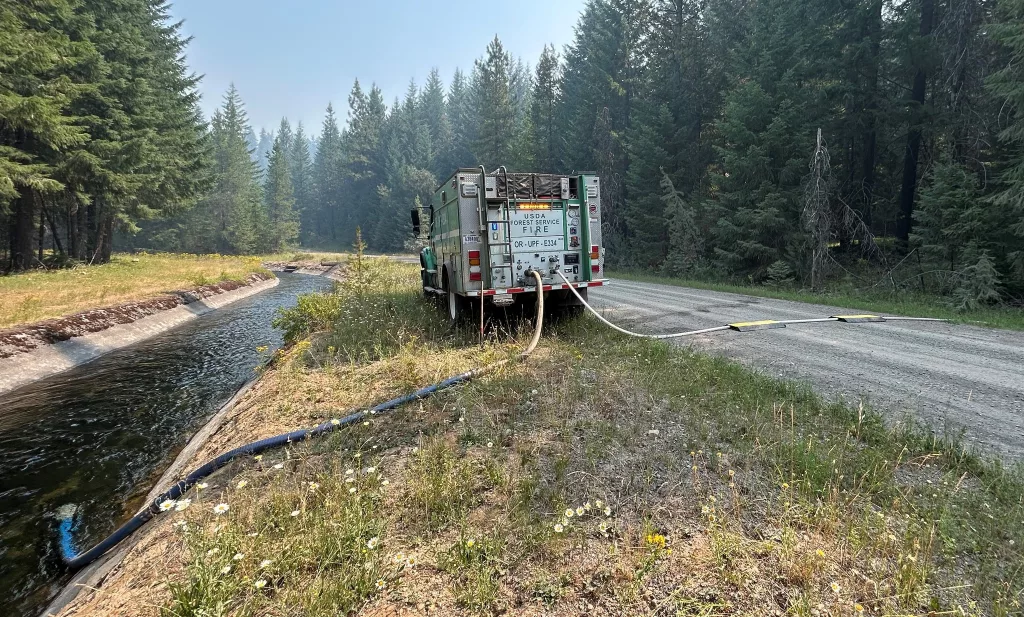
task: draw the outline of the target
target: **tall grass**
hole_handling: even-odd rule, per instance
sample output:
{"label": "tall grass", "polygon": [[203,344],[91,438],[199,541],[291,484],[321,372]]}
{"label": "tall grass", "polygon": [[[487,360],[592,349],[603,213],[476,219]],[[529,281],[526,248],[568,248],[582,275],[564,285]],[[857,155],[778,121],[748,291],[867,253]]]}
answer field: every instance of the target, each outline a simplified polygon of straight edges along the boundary
{"label": "tall grass", "polygon": [[432,310],[420,293],[418,280],[409,278],[409,266],[384,258],[362,257],[358,261],[350,260],[344,281],[326,293],[302,296],[295,307],[282,311],[275,324],[284,331],[286,340],[294,342],[316,332],[325,333],[316,340],[322,353],[337,361],[363,363],[392,356],[405,345],[422,342],[442,348],[464,338],[467,333],[451,329],[439,311]]}

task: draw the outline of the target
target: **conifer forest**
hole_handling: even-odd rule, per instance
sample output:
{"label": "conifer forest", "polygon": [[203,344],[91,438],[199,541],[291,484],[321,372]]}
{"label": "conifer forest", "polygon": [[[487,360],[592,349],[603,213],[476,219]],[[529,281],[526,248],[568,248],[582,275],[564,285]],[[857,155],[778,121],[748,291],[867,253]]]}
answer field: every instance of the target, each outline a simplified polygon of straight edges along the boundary
{"label": "conifer forest", "polygon": [[613,268],[692,278],[824,288],[837,281],[928,291],[963,307],[1020,302],[1024,294],[1024,0],[588,0],[577,21],[573,41],[562,49],[547,47],[539,58],[514,58],[497,37],[451,76],[434,71],[390,102],[368,75],[351,85],[347,101],[326,102],[323,123],[315,127],[283,119],[277,128],[253,131],[241,93],[232,87],[208,119],[199,111],[198,78],[187,66],[186,41],[163,0],[34,0],[0,2],[0,261],[5,272],[77,262],[103,263],[114,249],[249,254],[298,248],[346,249],[360,230],[371,251],[414,251],[409,213],[459,166],[550,172],[594,171],[602,177],[606,248]]}

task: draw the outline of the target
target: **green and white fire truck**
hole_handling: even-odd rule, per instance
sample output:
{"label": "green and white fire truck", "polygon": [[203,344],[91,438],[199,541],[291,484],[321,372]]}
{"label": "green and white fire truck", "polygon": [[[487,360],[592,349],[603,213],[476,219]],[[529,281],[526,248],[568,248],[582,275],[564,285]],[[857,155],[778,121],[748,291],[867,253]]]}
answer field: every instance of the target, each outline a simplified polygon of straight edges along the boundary
{"label": "green and white fire truck", "polygon": [[519,301],[532,302],[536,292],[536,281],[529,273],[532,269],[542,275],[546,306],[571,306],[579,303],[557,272],[562,273],[585,299],[589,287],[604,285],[604,254],[601,241],[601,190],[599,177],[588,173],[570,175],[509,172],[503,167],[489,174],[482,166],[477,169],[460,169],[438,188],[425,211],[413,210],[414,233],[429,240],[420,255],[422,283],[424,294],[445,296],[450,320],[457,321],[468,311],[477,312],[487,306],[507,307]]}

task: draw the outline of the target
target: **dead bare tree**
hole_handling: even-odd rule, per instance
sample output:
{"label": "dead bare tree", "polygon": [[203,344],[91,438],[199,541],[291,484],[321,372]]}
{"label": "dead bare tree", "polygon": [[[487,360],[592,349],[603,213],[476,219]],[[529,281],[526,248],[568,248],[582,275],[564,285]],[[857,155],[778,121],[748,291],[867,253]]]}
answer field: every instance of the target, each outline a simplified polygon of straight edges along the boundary
{"label": "dead bare tree", "polygon": [[821,288],[825,277],[829,256],[829,244],[835,223],[830,206],[830,196],[832,185],[830,158],[820,127],[817,132],[816,148],[810,164],[810,173],[804,189],[804,203],[803,216],[805,229],[811,234],[811,287],[816,291]]}
{"label": "dead bare tree", "polygon": [[834,193],[835,187],[827,144],[823,138],[821,129],[818,129],[816,147],[809,166],[810,171],[804,186],[804,208],[802,214],[805,229],[811,236],[811,287],[816,291],[823,288],[831,265],[836,266],[854,276],[834,258],[830,250],[830,241],[841,235],[858,243],[862,257],[885,264],[886,260],[877,244],[873,233],[857,211]]}

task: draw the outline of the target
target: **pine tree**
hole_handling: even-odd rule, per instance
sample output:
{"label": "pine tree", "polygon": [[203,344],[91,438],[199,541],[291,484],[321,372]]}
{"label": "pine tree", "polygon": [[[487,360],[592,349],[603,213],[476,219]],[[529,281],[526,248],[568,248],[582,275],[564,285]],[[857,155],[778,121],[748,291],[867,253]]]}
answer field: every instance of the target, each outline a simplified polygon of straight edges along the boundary
{"label": "pine tree", "polygon": [[191,205],[208,184],[202,170],[207,163],[203,125],[198,109],[197,77],[187,74],[180,60],[188,41],[180,35],[180,24],[171,21],[166,2],[103,0],[86,0],[85,8],[92,13],[96,29],[92,38],[106,65],[104,78],[88,96],[79,101],[91,138],[85,149],[89,156],[76,157],[78,164],[70,167],[65,181],[76,191],[92,195],[85,208],[85,241],[78,241],[79,256],[94,261],[107,261],[112,251],[115,227],[135,233],[138,221],[182,211]]}
{"label": "pine tree", "polygon": [[265,172],[268,166],[268,161],[269,155],[275,141],[275,137],[272,132],[268,132],[264,129],[260,129],[259,139],[254,156],[256,162],[261,171]]}
{"label": "pine tree", "polygon": [[512,132],[512,149],[508,160],[505,165],[513,169],[534,169],[532,138],[533,133],[531,113],[532,105],[533,77],[529,66],[519,58],[510,64],[509,81],[509,89],[510,99],[513,111]]}
{"label": "pine tree", "polygon": [[[807,169],[807,153],[813,151],[818,127],[828,124],[827,85],[829,81],[829,57],[836,55],[825,47],[832,41],[824,34],[831,26],[829,9],[813,1],[764,0],[748,16],[752,28],[747,46],[735,53],[729,63],[735,86],[725,94],[720,120],[716,121],[714,146],[719,160],[709,168],[708,185],[714,188],[706,207],[718,222],[714,231],[715,250],[720,266],[731,271],[763,279],[770,265],[787,258],[787,250],[804,240],[799,223],[803,204],[801,185]],[[793,269],[804,264],[790,263]]]}
{"label": "pine tree", "polygon": [[438,71],[435,67],[431,72],[421,94],[419,104],[423,121],[428,129],[430,150],[427,168],[437,176],[441,176],[452,171],[447,168],[451,154],[454,139],[453,128],[446,108],[444,87]]}
{"label": "pine tree", "polygon": [[665,265],[666,272],[672,275],[688,275],[700,269],[704,258],[705,244],[703,230],[694,209],[686,202],[682,193],[677,190],[669,174],[662,170],[661,188],[665,214],[667,220],[669,247]]}
{"label": "pine tree", "polygon": [[309,147],[309,140],[305,134],[303,125],[299,121],[292,142],[290,158],[290,172],[296,204],[296,210],[299,214],[300,224],[300,237],[302,245],[312,245],[313,232],[315,225],[315,218],[316,212],[311,199],[313,193],[312,162]]}
{"label": "pine tree", "polygon": [[935,0],[920,0],[918,36],[912,41],[912,47],[918,51],[912,55],[914,67],[914,76],[911,86],[911,96],[909,103],[911,113],[904,162],[899,214],[897,221],[896,238],[905,244],[908,242],[912,227],[920,163],[920,157],[925,121],[924,115],[927,90],[929,65],[932,61],[931,48],[935,18]]}
{"label": "pine tree", "polygon": [[285,141],[279,133],[269,156],[264,189],[264,195],[268,224],[261,250],[276,252],[294,244],[299,237],[299,227],[298,216],[295,210],[295,200],[285,146]]}
{"label": "pine tree", "polygon": [[628,244],[628,252],[618,257],[616,262],[647,269],[659,267],[667,258],[669,249],[669,228],[665,221],[671,219],[666,212],[663,181],[656,184],[652,181],[660,174],[664,177],[664,169],[672,163],[671,158],[665,146],[664,135],[670,133],[673,127],[671,115],[667,105],[641,100],[634,105],[634,123],[627,135],[626,149],[630,162],[626,177],[626,185],[629,198],[622,205],[620,210],[624,236]]}
{"label": "pine tree", "polygon": [[943,159],[936,163],[923,180],[918,206],[915,210],[915,226],[910,241],[943,276],[926,278],[938,282],[939,286],[932,289],[952,296],[956,308],[970,309],[999,300],[1005,280],[1010,272],[1006,265],[1015,258],[1013,230],[1015,215],[1012,211],[992,207],[991,201],[983,198],[981,178],[966,166],[953,160],[953,153],[946,153]]}
{"label": "pine tree", "polygon": [[764,275],[767,267],[781,258],[794,230],[793,222],[799,207],[799,176],[784,178],[780,172],[787,162],[774,156],[778,140],[789,140],[791,127],[773,117],[776,106],[771,96],[756,83],[746,82],[727,95],[722,121],[717,122],[716,131],[722,144],[716,147],[721,163],[713,168],[709,181],[716,189],[708,206],[717,220],[715,250],[719,261],[729,271]]}
{"label": "pine tree", "polygon": [[84,0],[73,2],[6,3],[0,9],[0,163],[0,217],[6,209],[7,198],[17,196],[8,231],[13,268],[27,267],[36,236],[41,260],[46,233],[56,250],[67,255],[99,263],[110,258],[115,226],[131,232],[140,220],[186,209],[205,186],[206,147],[202,121],[197,108],[196,78],[187,74],[181,59],[186,41],[179,33],[180,24],[169,21],[167,5],[159,0]]}
{"label": "pine tree", "polygon": [[223,105],[213,119],[212,137],[214,152],[214,170],[216,181],[205,206],[209,211],[209,221],[213,226],[215,247],[208,247],[223,253],[251,254],[256,251],[261,236],[265,236],[266,214],[258,181],[260,174],[246,140],[246,134],[250,132],[244,107],[237,89],[232,84],[225,96]]}
{"label": "pine tree", "polygon": [[356,81],[349,99],[348,131],[346,137],[344,172],[344,188],[345,210],[339,239],[351,238],[356,227],[372,229],[377,221],[378,205],[380,201],[378,187],[386,181],[386,154],[382,135],[387,115],[382,93],[376,85],[372,86],[368,94],[364,94]]}
{"label": "pine tree", "polygon": [[[341,208],[342,204],[344,154],[341,135],[333,108],[330,103],[327,108],[312,169],[313,189],[315,215],[306,217],[310,219],[309,238],[313,245],[338,247],[345,237],[339,233],[342,220]],[[357,82],[354,91],[362,95]]]}
{"label": "pine tree", "polygon": [[559,62],[557,54],[553,46],[545,46],[537,65],[530,113],[531,143],[533,155],[533,162],[536,169],[551,173],[558,171],[558,146],[560,137],[557,132],[555,121],[555,108],[558,96]]}
{"label": "pine tree", "polygon": [[440,168],[440,177],[446,177],[460,167],[472,167],[475,163],[471,145],[475,139],[476,118],[472,104],[470,86],[461,70],[456,70],[449,88],[446,104],[446,111],[452,127],[452,142],[450,151],[443,157],[445,162]]}
{"label": "pine tree", "polygon": [[[418,89],[414,81],[410,81],[405,97],[401,105],[401,112],[396,118],[399,122],[400,142],[405,163],[424,168],[429,167],[431,156],[431,133],[422,107],[419,103],[419,94]],[[397,100],[394,110],[398,110]]]}
{"label": "pine tree", "polygon": [[54,178],[60,154],[86,143],[88,136],[68,108],[84,92],[88,83],[66,77],[77,65],[95,60],[98,54],[91,42],[74,40],[68,33],[76,28],[78,2],[58,0],[35,3],[4,3],[0,8],[0,215],[7,213],[7,202],[14,201],[9,228],[10,269],[28,268],[33,262],[32,240],[35,234],[36,204],[41,194],[54,193],[64,188],[63,184]]}
{"label": "pine tree", "polygon": [[256,153],[259,148],[259,139],[251,126],[246,128],[245,137],[246,146],[250,153],[255,163],[256,161]]}
{"label": "pine tree", "polygon": [[623,140],[632,128],[634,103],[642,86],[648,60],[645,47],[652,19],[650,2],[646,0],[590,0],[585,7],[573,41],[566,49],[561,82],[561,100],[557,116],[559,131],[564,141],[561,167],[569,169],[593,169],[602,177],[602,201],[605,244],[614,248],[608,252],[613,260],[629,252],[622,236],[625,232],[620,210],[628,196],[625,182],[630,160]]}
{"label": "pine tree", "polygon": [[[658,0],[653,8],[649,68],[642,82],[641,101],[648,103],[635,118],[634,125],[649,122],[661,123],[660,113],[650,114],[660,106],[668,107],[669,123],[655,128],[670,159],[666,167],[675,188],[689,196],[700,190],[701,180],[715,155],[708,139],[709,128],[720,110],[722,90],[726,89],[727,77],[719,67],[728,54],[723,50],[743,43],[730,38],[731,33],[715,22],[714,10],[721,10],[728,16],[730,27],[737,27],[739,9],[733,0],[720,0],[714,3],[706,3],[701,0]],[[656,181],[650,176],[648,190],[652,191]],[[641,187],[630,187],[630,196]],[[638,127],[641,132],[651,130]]]}
{"label": "pine tree", "polygon": [[1024,233],[1024,35],[1024,0],[1004,0],[1000,4],[1001,18],[998,23],[991,25],[993,39],[1003,46],[1009,59],[1000,70],[994,72],[987,82],[990,91],[1004,107],[1008,121],[998,136],[1005,148],[1006,152],[999,179],[999,190],[991,197],[994,208],[1012,213],[1010,224],[1016,238],[1009,256],[1016,268],[1018,281],[1024,281]]}
{"label": "pine tree", "polygon": [[[275,139],[275,143],[280,142],[281,148],[289,168],[289,172],[291,172],[292,164],[291,158],[294,147],[294,136],[290,123],[287,118],[282,118]],[[269,156],[268,163],[269,165]]]}
{"label": "pine tree", "polygon": [[516,132],[516,113],[509,84],[511,65],[511,60],[497,36],[488,45],[485,58],[477,61],[475,65],[475,79],[472,85],[472,102],[477,118],[477,126],[476,137],[472,145],[474,158],[488,168],[510,164]]}

